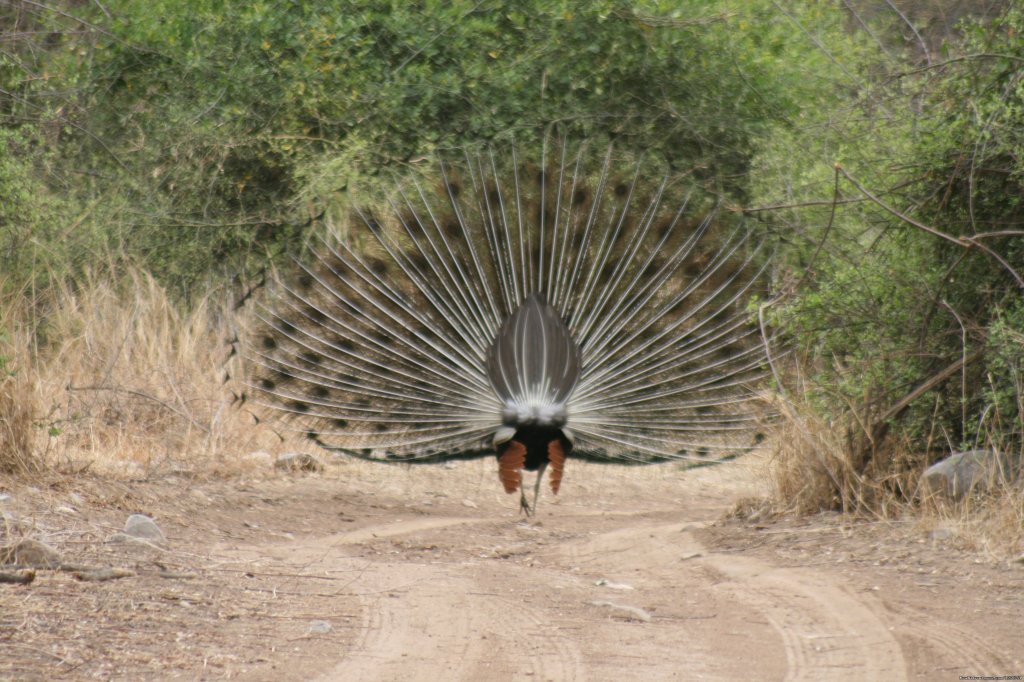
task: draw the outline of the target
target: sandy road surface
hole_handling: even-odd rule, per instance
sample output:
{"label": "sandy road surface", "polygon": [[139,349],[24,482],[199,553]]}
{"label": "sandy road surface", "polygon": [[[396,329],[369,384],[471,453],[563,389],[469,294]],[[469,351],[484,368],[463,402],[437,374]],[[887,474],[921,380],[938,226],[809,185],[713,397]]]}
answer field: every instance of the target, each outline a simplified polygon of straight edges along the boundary
{"label": "sandy road surface", "polygon": [[[432,513],[429,508],[394,507],[371,524],[280,546],[273,560],[311,571],[355,571],[351,586],[359,605],[354,635],[329,663],[314,668],[318,680],[686,680],[690,679],[895,680],[1020,672],[1021,651],[1013,652],[1013,634],[1003,648],[957,621],[892,607],[876,584],[867,589],[811,562],[796,565],[739,547],[721,548],[707,526],[718,521],[740,495],[758,490],[756,473],[741,466],[727,470],[675,473],[597,471],[599,479],[554,504],[544,499],[538,520],[526,524],[511,513],[515,502],[461,508],[461,513]],[[426,485],[470,498],[475,491],[444,486],[442,469]],[[264,545],[238,550],[249,560],[269,557]],[[418,497],[415,488],[398,492],[397,499]],[[583,468],[578,478],[594,474]]]}
{"label": "sandy road surface", "polygon": [[[164,521],[173,548],[161,557],[120,557],[140,573],[135,578],[88,587],[56,575],[18,593],[25,623],[52,613],[57,594],[68,609],[81,600],[84,623],[65,617],[45,630],[23,627],[18,647],[54,653],[63,663],[19,652],[24,678],[331,680],[857,680],[959,679],[968,675],[1024,674],[1024,568],[986,565],[896,527],[845,528],[831,520],[764,524],[722,520],[738,498],[760,492],[758,470],[749,463],[693,472],[574,466],[558,502],[542,498],[539,517],[523,523],[483,462],[451,468],[395,469],[342,465],[321,476],[196,485],[194,492],[175,496],[159,490],[134,502]],[[146,573],[147,561],[194,571],[195,580],[167,582]],[[71,627],[62,649],[46,638]]]}

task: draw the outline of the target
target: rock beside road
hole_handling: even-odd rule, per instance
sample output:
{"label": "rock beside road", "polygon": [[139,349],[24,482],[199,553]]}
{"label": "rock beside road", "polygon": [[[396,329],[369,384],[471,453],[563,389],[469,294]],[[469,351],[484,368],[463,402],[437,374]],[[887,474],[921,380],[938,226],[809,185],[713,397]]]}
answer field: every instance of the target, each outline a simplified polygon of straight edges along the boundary
{"label": "rock beside road", "polygon": [[922,487],[927,492],[944,495],[954,500],[960,500],[972,492],[985,490],[1002,481],[1011,481],[1020,473],[1019,462],[1015,465],[1005,456],[993,450],[978,449],[955,453],[927,468],[922,477]]}

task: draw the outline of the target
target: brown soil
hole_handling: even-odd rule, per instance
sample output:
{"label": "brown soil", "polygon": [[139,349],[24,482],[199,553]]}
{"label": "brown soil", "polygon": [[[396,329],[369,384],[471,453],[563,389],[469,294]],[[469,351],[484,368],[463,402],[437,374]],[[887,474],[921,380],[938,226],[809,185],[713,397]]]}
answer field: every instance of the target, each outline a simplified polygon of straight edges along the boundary
{"label": "brown soil", "polygon": [[[315,475],[252,475],[227,481],[196,481],[182,474],[139,483],[80,478],[74,483],[5,485],[3,545],[18,537],[32,537],[59,549],[67,563],[130,569],[135,576],[100,582],[77,581],[70,571],[40,570],[31,585],[0,585],[0,678],[31,679],[460,680],[957,680],[967,676],[1024,674],[1024,564],[988,562],[929,536],[913,524],[851,523],[832,516],[759,521],[756,504],[744,520],[728,515],[740,499],[764,494],[760,469],[754,460],[687,472],[672,467],[627,469],[570,463],[559,498],[542,495],[538,517],[526,523],[517,515],[518,499],[502,494],[493,461],[408,469],[341,462]],[[107,542],[133,511],[153,515],[168,537],[167,549]]]}

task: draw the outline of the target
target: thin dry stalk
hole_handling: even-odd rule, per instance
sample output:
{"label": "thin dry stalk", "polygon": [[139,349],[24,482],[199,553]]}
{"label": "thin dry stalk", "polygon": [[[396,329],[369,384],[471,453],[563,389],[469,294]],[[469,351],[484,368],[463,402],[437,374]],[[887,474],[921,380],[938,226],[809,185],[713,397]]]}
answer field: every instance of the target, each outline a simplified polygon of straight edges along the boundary
{"label": "thin dry stalk", "polygon": [[42,464],[35,451],[37,398],[34,385],[24,372],[16,371],[6,376],[0,376],[0,472],[26,475],[37,473],[42,469]]}

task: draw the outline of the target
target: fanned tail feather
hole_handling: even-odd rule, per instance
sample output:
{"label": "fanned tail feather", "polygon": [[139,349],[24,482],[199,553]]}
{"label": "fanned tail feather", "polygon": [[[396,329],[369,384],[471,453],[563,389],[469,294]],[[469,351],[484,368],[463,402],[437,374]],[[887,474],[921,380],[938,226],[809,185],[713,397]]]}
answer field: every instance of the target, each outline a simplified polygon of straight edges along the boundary
{"label": "fanned tail feather", "polygon": [[[688,196],[675,202],[670,181],[647,182],[640,164],[622,167],[609,148],[595,174],[586,173],[588,151],[546,145],[538,166],[521,163],[514,150],[502,157],[490,152],[440,164],[437,193],[418,180],[400,185],[384,211],[357,211],[345,236],[322,244],[294,276],[279,279],[259,312],[260,327],[245,352],[251,368],[250,386],[259,402],[288,416],[293,426],[321,445],[353,456],[392,461],[430,461],[493,454],[492,437],[508,423],[507,406],[516,387],[530,386],[529,400],[564,404],[565,426],[573,435],[572,456],[624,463],[727,457],[753,444],[766,415],[754,403],[767,375],[766,343],[747,309],[751,297],[765,293],[765,271],[770,255],[762,238],[744,227],[733,227]],[[515,316],[537,329],[541,344],[563,344],[558,354],[548,346],[531,366],[529,344],[495,341]],[[506,490],[521,483],[511,464],[511,450],[500,461],[501,478]],[[549,452],[551,485],[558,491],[566,452]],[[508,374],[507,367],[521,369],[521,379]]]}

